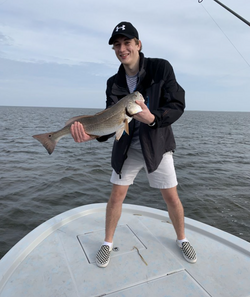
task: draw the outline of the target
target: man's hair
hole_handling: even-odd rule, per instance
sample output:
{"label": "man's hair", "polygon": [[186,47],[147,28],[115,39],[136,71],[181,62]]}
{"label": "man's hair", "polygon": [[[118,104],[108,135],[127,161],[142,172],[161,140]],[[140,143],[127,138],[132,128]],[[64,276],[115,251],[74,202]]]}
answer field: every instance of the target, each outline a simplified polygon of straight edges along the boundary
{"label": "man's hair", "polygon": [[[139,45],[139,40],[136,38],[134,38],[136,45]],[[142,50],[142,42],[141,44],[141,48],[140,46],[139,52],[143,51]]]}
{"label": "man's hair", "polygon": [[[135,38],[132,38],[135,40],[135,44],[138,45],[139,45],[139,39]],[[143,51],[142,50],[142,42],[141,44],[141,48],[140,46],[139,52]],[[114,45],[113,44],[112,49],[114,49]]]}

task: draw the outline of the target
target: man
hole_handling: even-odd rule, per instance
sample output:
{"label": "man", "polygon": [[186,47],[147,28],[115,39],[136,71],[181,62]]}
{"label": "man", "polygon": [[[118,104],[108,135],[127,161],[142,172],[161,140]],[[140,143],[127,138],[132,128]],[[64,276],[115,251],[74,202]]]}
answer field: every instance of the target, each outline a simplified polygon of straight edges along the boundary
{"label": "man", "polygon": [[[109,264],[115,230],[122,212],[122,204],[126,196],[129,187],[133,182],[140,169],[144,167],[151,187],[160,189],[163,198],[167,205],[168,211],[177,236],[176,242],[186,260],[191,263],[195,263],[197,259],[195,251],[185,236],[184,229],[184,214],[183,207],[177,192],[177,180],[172,155],[176,146],[171,126],[184,112],[185,104],[185,92],[177,83],[172,66],[166,60],[145,58],[141,51],[142,45],[136,28],[130,22],[121,22],[114,29],[108,44],[112,45],[115,53],[121,64],[117,74],[108,79],[106,92],[107,98],[106,105],[109,107],[128,94],[137,90],[145,97],[145,103],[137,102],[143,110],[135,115],[129,125],[129,136],[125,132],[119,141],[114,141],[112,156],[112,164],[113,170],[111,178],[113,185],[111,195],[106,208],[106,225],[105,240],[96,257],[96,264],[100,267],[105,267]],[[87,141],[93,139],[85,133],[82,125],[77,122],[71,126],[71,133],[76,142]],[[113,135],[109,135],[98,138],[98,141],[104,141]]]}

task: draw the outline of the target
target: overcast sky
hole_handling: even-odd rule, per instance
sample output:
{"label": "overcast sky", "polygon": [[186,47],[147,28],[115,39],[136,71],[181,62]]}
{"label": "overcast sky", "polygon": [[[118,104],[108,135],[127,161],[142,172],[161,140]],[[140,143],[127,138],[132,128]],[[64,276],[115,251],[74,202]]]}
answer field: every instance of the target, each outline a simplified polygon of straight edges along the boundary
{"label": "overcast sky", "polygon": [[[105,108],[105,99],[106,80],[118,70],[119,63],[108,41],[114,27],[121,21],[131,21],[138,31],[143,45],[143,52],[146,57],[155,57],[167,59],[174,68],[178,82],[186,91],[187,110],[240,111],[250,111],[250,27],[231,14],[212,0],[204,0],[201,5],[195,0],[129,0],[125,1],[109,0],[0,0],[0,105]],[[250,22],[250,0],[220,0],[225,4]]]}

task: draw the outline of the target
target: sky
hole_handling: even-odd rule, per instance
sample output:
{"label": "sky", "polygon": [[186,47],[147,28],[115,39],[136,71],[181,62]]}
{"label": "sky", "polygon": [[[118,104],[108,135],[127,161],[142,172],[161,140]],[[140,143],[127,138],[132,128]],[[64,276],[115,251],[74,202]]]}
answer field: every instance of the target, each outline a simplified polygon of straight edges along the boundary
{"label": "sky", "polygon": [[[167,59],[173,66],[178,83],[186,90],[186,110],[225,111],[243,111],[250,112],[250,27],[223,8],[213,0],[203,0],[202,4],[195,0],[129,0],[125,1],[109,0],[0,0],[0,106],[41,106],[54,107],[105,108],[106,97],[105,92],[107,79],[116,73],[120,64],[108,41],[115,26],[121,21],[129,21],[137,28],[143,47],[142,51],[146,57]],[[250,0],[221,0],[221,2],[250,22]]]}

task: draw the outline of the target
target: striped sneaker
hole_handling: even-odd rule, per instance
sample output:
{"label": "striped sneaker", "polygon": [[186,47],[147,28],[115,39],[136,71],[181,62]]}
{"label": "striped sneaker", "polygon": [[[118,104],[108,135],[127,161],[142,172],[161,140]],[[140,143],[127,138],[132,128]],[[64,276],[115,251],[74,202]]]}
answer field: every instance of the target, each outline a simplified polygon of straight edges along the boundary
{"label": "striped sneaker", "polygon": [[188,241],[186,242],[182,242],[181,247],[180,244],[179,245],[178,241],[176,241],[177,245],[181,248],[184,259],[190,263],[195,263],[197,261],[197,257],[194,249]]}
{"label": "striped sneaker", "polygon": [[104,268],[109,264],[110,258],[110,254],[112,250],[112,247],[110,247],[107,245],[102,245],[96,256],[96,262],[97,266],[102,267],[100,268]]}

